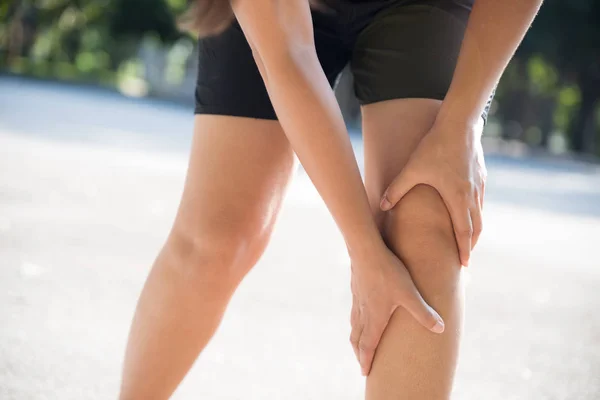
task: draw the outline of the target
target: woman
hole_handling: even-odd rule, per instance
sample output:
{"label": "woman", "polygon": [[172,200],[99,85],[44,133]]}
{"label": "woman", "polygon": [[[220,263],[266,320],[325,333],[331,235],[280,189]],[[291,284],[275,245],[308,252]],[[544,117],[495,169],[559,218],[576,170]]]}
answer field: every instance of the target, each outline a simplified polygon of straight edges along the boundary
{"label": "woman", "polygon": [[[481,233],[485,170],[480,137],[491,93],[540,6],[541,0],[417,0],[342,0],[309,6],[308,0],[196,0],[196,28],[201,34],[195,130],[187,179],[175,223],[141,293],[127,348],[120,399],[168,399],[217,328],[232,293],[265,248],[293,172],[295,152],[329,208],[344,237],[351,260],[353,297],[351,342],[367,380],[366,399],[448,399],[451,392],[462,322],[461,266],[468,265],[471,251]],[[361,180],[346,130],[331,87],[347,62],[355,76],[355,91],[362,105],[365,158],[365,186]]]}

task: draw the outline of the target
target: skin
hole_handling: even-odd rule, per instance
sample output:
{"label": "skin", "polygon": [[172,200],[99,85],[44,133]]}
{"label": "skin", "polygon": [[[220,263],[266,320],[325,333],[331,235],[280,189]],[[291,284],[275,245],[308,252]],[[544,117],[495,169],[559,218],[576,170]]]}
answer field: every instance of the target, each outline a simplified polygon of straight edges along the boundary
{"label": "skin", "polygon": [[194,134],[188,172],[182,197],[172,230],[153,266],[141,294],[133,321],[126,350],[120,396],[122,400],[161,400],[169,398],[218,327],[226,307],[237,286],[262,253],[269,239],[285,193],[296,166],[293,151],[279,124],[275,121],[205,115],[195,117]]}
{"label": "skin", "polygon": [[[264,250],[293,169],[293,148],[319,191],[344,236],[352,262],[353,311],[351,340],[364,374],[371,372],[367,381],[367,399],[448,399],[458,351],[462,310],[460,264],[467,264],[480,218],[483,195],[484,166],[479,154],[480,114],[489,95],[539,7],[540,0],[478,1],[473,11],[450,92],[443,103],[420,99],[384,102],[364,107],[368,197],[362,183],[338,107],[315,54],[308,3],[304,0],[238,0],[232,4],[237,18],[247,36],[280,122],[213,116],[196,117],[194,144],[185,188],[176,221],[144,287],[132,325],[124,366],[121,399],[167,399],[215,332],[233,291]],[[431,304],[446,318],[447,330],[443,335],[444,323]]]}
{"label": "skin", "polygon": [[[461,268],[450,216],[441,198],[435,189],[426,185],[419,185],[408,192],[391,212],[382,212],[379,207],[379,200],[384,190],[404,167],[412,154],[435,121],[441,102],[428,99],[399,99],[363,106],[363,131],[365,158],[365,184],[373,212],[386,242],[405,264],[421,294],[444,318],[446,329],[442,335],[428,334],[402,309],[397,309],[386,328],[378,347],[366,384],[366,399],[372,400],[387,399],[449,399],[456,365],[462,328],[464,294],[461,278]],[[483,120],[480,120],[479,129],[483,128]]]}

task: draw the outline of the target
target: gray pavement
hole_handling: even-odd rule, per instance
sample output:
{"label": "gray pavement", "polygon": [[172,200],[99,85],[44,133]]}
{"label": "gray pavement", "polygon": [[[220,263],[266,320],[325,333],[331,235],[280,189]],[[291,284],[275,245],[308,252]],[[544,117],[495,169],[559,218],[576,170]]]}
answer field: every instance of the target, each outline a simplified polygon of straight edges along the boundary
{"label": "gray pavement", "polygon": [[[183,184],[191,127],[191,109],[153,101],[126,99],[109,92],[0,77],[0,400],[58,399],[115,399],[123,350],[135,302],[150,265],[169,229]],[[555,160],[524,159],[490,156],[485,231],[468,272],[468,313],[454,400],[599,400],[600,393],[600,169],[595,165]],[[221,328],[174,398],[179,399],[360,399],[364,384],[347,340],[350,299],[348,261],[340,235],[307,177],[301,171],[295,179],[268,251],[237,292]],[[358,155],[361,149],[360,136],[352,135]]]}

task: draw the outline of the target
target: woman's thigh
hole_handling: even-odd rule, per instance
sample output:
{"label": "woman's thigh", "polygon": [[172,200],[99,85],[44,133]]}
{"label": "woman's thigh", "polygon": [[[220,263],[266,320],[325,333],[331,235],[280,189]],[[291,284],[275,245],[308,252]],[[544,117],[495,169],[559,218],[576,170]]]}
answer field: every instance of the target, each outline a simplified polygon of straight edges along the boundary
{"label": "woman's thigh", "polygon": [[362,116],[365,165],[365,182],[367,193],[375,215],[379,220],[383,214],[378,212],[381,196],[387,187],[403,168],[421,140],[432,126],[441,105],[441,101],[430,99],[395,99],[362,106]]}
{"label": "woman's thigh", "polygon": [[194,134],[187,176],[172,236],[185,239],[178,241],[192,247],[191,251],[201,255],[222,252],[224,257],[243,258],[243,265],[252,265],[260,255],[268,239],[296,165],[294,153],[278,122],[273,120],[211,115],[197,115],[195,119]]}

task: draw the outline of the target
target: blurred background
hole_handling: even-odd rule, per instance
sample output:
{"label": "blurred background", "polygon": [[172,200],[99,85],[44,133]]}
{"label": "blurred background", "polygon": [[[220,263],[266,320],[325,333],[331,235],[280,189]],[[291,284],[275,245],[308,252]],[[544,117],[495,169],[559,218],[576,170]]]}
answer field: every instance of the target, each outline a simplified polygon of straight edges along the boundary
{"label": "blurred background", "polygon": [[[190,103],[196,72],[197,56],[193,38],[178,32],[173,16],[185,10],[187,0],[37,0],[4,0],[0,6],[0,69],[8,73],[38,78],[90,84],[113,88],[129,96],[152,96]],[[570,1],[548,0],[504,76],[498,89],[486,135],[558,153],[569,151],[600,155],[600,107],[597,101],[600,95],[600,4],[593,0],[574,0]],[[346,116],[351,123],[356,120],[359,111],[350,89],[351,78],[347,73],[337,90]]]}
{"label": "blurred background", "polygon": [[[181,193],[190,143],[197,54],[194,39],[177,31],[173,17],[185,10],[186,0],[0,0],[0,399],[107,399],[116,397],[123,349],[135,303],[149,267],[167,234]],[[454,399],[495,399],[600,400],[600,262],[597,256],[600,239],[600,2],[596,0],[548,0],[500,82],[484,137],[489,173],[486,209],[486,227],[469,274],[468,316]],[[363,386],[349,343],[349,264],[340,235],[305,173],[298,171],[270,247],[235,296],[222,327],[174,398],[222,399],[360,399]],[[345,73],[335,91],[344,113],[358,160],[362,167],[359,107],[352,93],[352,77]]]}

